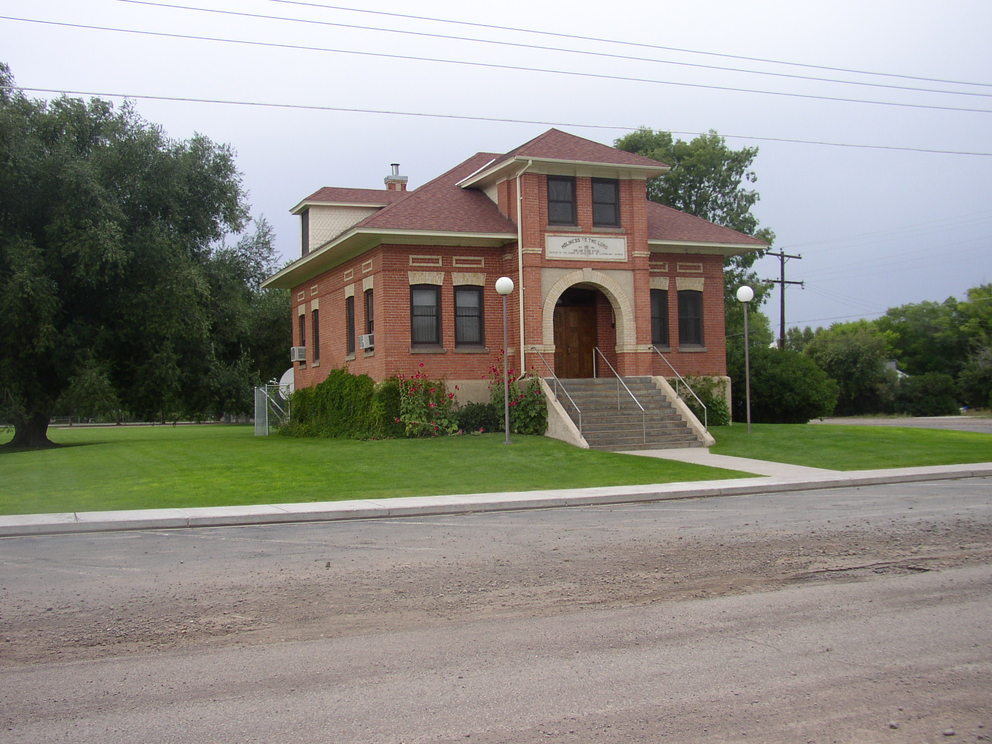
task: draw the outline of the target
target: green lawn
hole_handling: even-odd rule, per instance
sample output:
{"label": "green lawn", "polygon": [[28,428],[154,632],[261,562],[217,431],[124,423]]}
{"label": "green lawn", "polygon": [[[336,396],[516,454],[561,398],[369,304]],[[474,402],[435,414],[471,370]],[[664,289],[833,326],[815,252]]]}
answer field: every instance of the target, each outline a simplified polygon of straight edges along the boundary
{"label": "green lawn", "polygon": [[[578,449],[544,437],[515,436],[512,446],[505,446],[502,434],[418,440],[362,441],[255,437],[250,426],[196,425],[192,426],[121,427],[50,429],[50,439],[66,446],[42,451],[0,452],[0,514],[6,514],[300,502],[658,483],[741,477],[742,473],[633,456]],[[9,440],[11,433],[0,433],[0,444]]]}
{"label": "green lawn", "polygon": [[839,425],[792,425],[754,424],[750,436],[743,423],[710,429],[718,443],[710,451],[715,454],[729,455],[837,470],[854,470],[986,462],[992,462],[992,435],[972,432],[894,427]]}

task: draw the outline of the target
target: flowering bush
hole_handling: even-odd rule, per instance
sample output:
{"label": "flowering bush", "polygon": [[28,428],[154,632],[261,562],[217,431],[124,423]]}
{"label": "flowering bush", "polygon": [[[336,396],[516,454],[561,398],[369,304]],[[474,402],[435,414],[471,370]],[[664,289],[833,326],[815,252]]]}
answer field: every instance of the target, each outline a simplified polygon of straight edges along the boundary
{"label": "flowering bush", "polygon": [[458,424],[454,409],[454,394],[447,391],[443,381],[431,380],[423,370],[424,365],[421,361],[418,371],[412,377],[398,376],[400,391],[400,421],[403,425],[406,437],[421,437],[447,435],[458,432]]}
{"label": "flowering bush", "polygon": [[[509,369],[507,373],[510,380],[509,391],[510,428],[512,433],[543,435],[547,427],[547,403],[538,376],[531,374],[517,381],[515,369]],[[504,430],[502,413],[504,404],[502,363],[503,356],[501,351],[498,363],[490,367],[490,378],[489,387],[491,404],[500,412],[499,423],[499,430]]]}

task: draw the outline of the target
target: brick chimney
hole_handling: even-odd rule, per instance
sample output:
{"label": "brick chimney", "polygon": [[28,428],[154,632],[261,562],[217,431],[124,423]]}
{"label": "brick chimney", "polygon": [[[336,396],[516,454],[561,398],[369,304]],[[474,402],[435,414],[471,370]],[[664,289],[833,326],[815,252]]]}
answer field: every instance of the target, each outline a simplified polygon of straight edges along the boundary
{"label": "brick chimney", "polygon": [[384,178],[384,182],[388,191],[406,191],[407,187],[408,178],[399,174],[399,163],[391,163],[391,173]]}

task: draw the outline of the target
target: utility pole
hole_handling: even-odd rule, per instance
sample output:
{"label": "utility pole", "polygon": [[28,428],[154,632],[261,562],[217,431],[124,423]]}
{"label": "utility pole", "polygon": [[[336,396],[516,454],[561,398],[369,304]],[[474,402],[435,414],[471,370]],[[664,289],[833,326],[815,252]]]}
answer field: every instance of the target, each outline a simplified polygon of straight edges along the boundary
{"label": "utility pole", "polygon": [[763,280],[768,283],[773,284],[779,284],[780,288],[780,332],[778,344],[780,350],[785,350],[785,291],[786,285],[799,285],[804,288],[804,281],[786,281],[785,276],[785,264],[787,259],[801,259],[802,255],[797,255],[785,254],[784,251],[777,253],[766,252],[765,255],[778,257],[780,261],[780,278],[775,280]]}

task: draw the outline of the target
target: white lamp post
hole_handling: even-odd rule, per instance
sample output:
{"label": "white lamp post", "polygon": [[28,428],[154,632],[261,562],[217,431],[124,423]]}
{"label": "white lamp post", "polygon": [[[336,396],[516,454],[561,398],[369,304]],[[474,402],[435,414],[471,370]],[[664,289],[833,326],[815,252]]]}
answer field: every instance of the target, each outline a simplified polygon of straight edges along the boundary
{"label": "white lamp post", "polygon": [[514,286],[512,279],[504,276],[495,281],[495,291],[502,296],[503,326],[503,348],[504,352],[503,367],[504,407],[505,444],[511,444],[510,435],[508,380],[508,336],[507,313],[507,296],[512,293]]}
{"label": "white lamp post", "polygon": [[744,343],[745,365],[746,407],[747,431],[750,435],[751,429],[750,388],[749,355],[749,327],[748,308],[750,301],[754,298],[754,293],[751,287],[744,285],[739,288],[736,293],[736,298],[743,304],[744,318]]}

